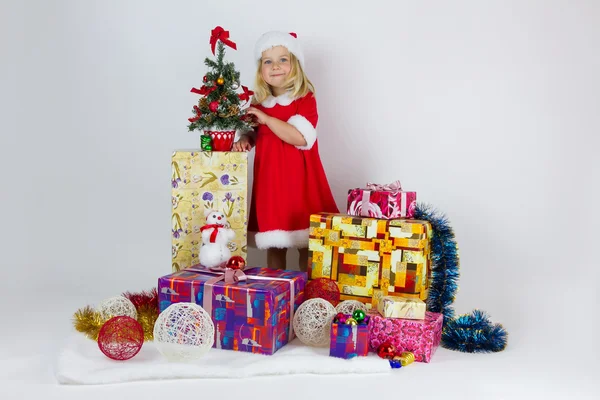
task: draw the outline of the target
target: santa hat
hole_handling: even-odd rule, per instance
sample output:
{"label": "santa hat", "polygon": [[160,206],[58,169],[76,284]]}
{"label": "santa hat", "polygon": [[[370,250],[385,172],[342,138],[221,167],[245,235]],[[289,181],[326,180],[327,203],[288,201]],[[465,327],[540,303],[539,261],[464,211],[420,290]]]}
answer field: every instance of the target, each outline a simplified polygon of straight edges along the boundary
{"label": "santa hat", "polygon": [[255,46],[255,58],[257,62],[259,62],[264,51],[277,46],[282,46],[287,48],[289,52],[293,54],[298,60],[302,68],[304,69],[304,55],[295,33],[288,33],[277,31],[272,31],[264,34],[259,38]]}

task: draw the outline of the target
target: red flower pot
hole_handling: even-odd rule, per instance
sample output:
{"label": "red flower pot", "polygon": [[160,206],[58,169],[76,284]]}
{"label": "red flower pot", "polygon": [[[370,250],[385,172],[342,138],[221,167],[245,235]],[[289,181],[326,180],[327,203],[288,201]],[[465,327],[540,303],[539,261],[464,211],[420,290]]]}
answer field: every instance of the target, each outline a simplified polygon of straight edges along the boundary
{"label": "red flower pot", "polygon": [[213,151],[231,151],[234,142],[235,134],[236,130],[228,131],[219,131],[205,130],[204,132],[211,137],[212,141],[212,147]]}

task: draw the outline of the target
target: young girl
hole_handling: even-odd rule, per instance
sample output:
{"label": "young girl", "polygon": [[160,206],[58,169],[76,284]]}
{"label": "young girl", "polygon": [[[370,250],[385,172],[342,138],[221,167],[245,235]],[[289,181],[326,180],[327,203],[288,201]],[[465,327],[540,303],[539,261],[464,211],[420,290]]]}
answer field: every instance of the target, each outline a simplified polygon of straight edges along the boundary
{"label": "young girl", "polygon": [[242,135],[239,141],[234,144],[234,151],[249,151],[255,146],[254,178],[248,228],[250,234],[254,233],[256,248],[267,249],[267,267],[275,269],[285,269],[287,248],[299,248],[299,268],[306,272],[308,261],[308,245],[310,214],[322,212],[339,212],[332,195],[319,155],[316,129],[318,117],[314,88],[304,72],[304,57],[295,35],[281,32],[269,32],[260,37],[255,48],[255,56],[258,66],[252,107],[247,112],[255,116],[259,126],[250,134]]}

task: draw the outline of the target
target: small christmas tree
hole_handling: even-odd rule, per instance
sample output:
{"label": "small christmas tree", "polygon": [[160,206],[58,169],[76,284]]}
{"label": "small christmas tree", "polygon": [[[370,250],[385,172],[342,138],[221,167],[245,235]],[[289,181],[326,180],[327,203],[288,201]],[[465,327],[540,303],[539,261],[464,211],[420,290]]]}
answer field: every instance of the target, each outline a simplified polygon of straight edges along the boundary
{"label": "small christmas tree", "polygon": [[209,135],[213,141],[213,145],[217,145],[216,141],[226,137],[226,143],[215,146],[215,150],[230,150],[236,130],[251,130],[255,125],[250,115],[241,109],[250,99],[253,94],[246,86],[241,86],[243,93],[236,92],[240,88],[239,73],[232,62],[224,62],[225,46],[226,45],[236,50],[236,44],[229,39],[229,32],[219,26],[211,31],[210,45],[214,56],[216,45],[217,49],[216,60],[205,58],[205,65],[210,69],[203,78],[203,84],[200,89],[192,88],[191,92],[202,96],[197,104],[193,108],[194,116],[188,119],[189,123],[188,127],[189,131],[199,130],[204,132],[202,139],[202,150],[212,150]]}

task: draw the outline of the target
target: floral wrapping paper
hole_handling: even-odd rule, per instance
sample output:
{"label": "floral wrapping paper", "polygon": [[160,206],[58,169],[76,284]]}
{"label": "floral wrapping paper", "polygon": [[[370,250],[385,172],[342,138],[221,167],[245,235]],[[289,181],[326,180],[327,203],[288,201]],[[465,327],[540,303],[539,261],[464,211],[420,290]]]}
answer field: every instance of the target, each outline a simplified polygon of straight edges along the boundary
{"label": "floral wrapping paper", "polygon": [[[183,302],[191,302],[199,305],[209,312],[215,327],[215,339],[214,348],[271,355],[290,341],[291,306],[296,310],[303,301],[306,274],[301,272],[254,268],[244,270],[249,279],[228,285],[222,281],[213,284],[211,291],[207,292],[206,283],[216,275],[203,271],[203,267],[197,265],[190,269],[182,270],[158,279],[159,307],[160,313],[174,303]],[[263,277],[271,279],[260,280],[250,279],[254,277]],[[294,298],[291,299],[291,285],[293,285]],[[210,299],[205,293],[212,293]]]}
{"label": "floral wrapping paper", "polygon": [[416,207],[416,202],[417,192],[378,190],[371,190],[359,188],[349,190],[348,194],[347,209],[347,214],[349,215],[388,219],[399,218],[413,218]]}
{"label": "floral wrapping paper", "polygon": [[330,337],[330,356],[347,359],[353,358],[359,356],[367,356],[369,348],[369,328],[367,324],[349,325],[349,324],[333,322],[331,326]]}
{"label": "floral wrapping paper", "polygon": [[237,237],[227,245],[233,254],[247,258],[247,163],[247,153],[239,152],[175,151],[172,156],[172,271],[178,271],[198,263],[199,250],[202,245],[200,228],[205,224],[205,209],[215,209],[224,213]]}
{"label": "floral wrapping paper", "polygon": [[370,349],[375,352],[382,343],[388,342],[395,346],[398,351],[405,352],[412,352],[415,357],[415,361],[422,362],[430,362],[431,358],[440,344],[443,324],[443,315],[438,313],[426,312],[425,320],[417,320],[390,318],[386,318],[370,311],[369,334]]}
{"label": "floral wrapping paper", "polygon": [[432,228],[430,222],[411,219],[402,219],[386,220],[327,213],[311,215],[309,234],[309,263],[308,280],[324,277],[334,279],[338,284],[342,300],[357,300],[369,305],[373,304],[372,298],[377,289],[381,290],[380,296],[397,295],[427,299],[429,278],[431,271],[430,240],[432,235]]}

